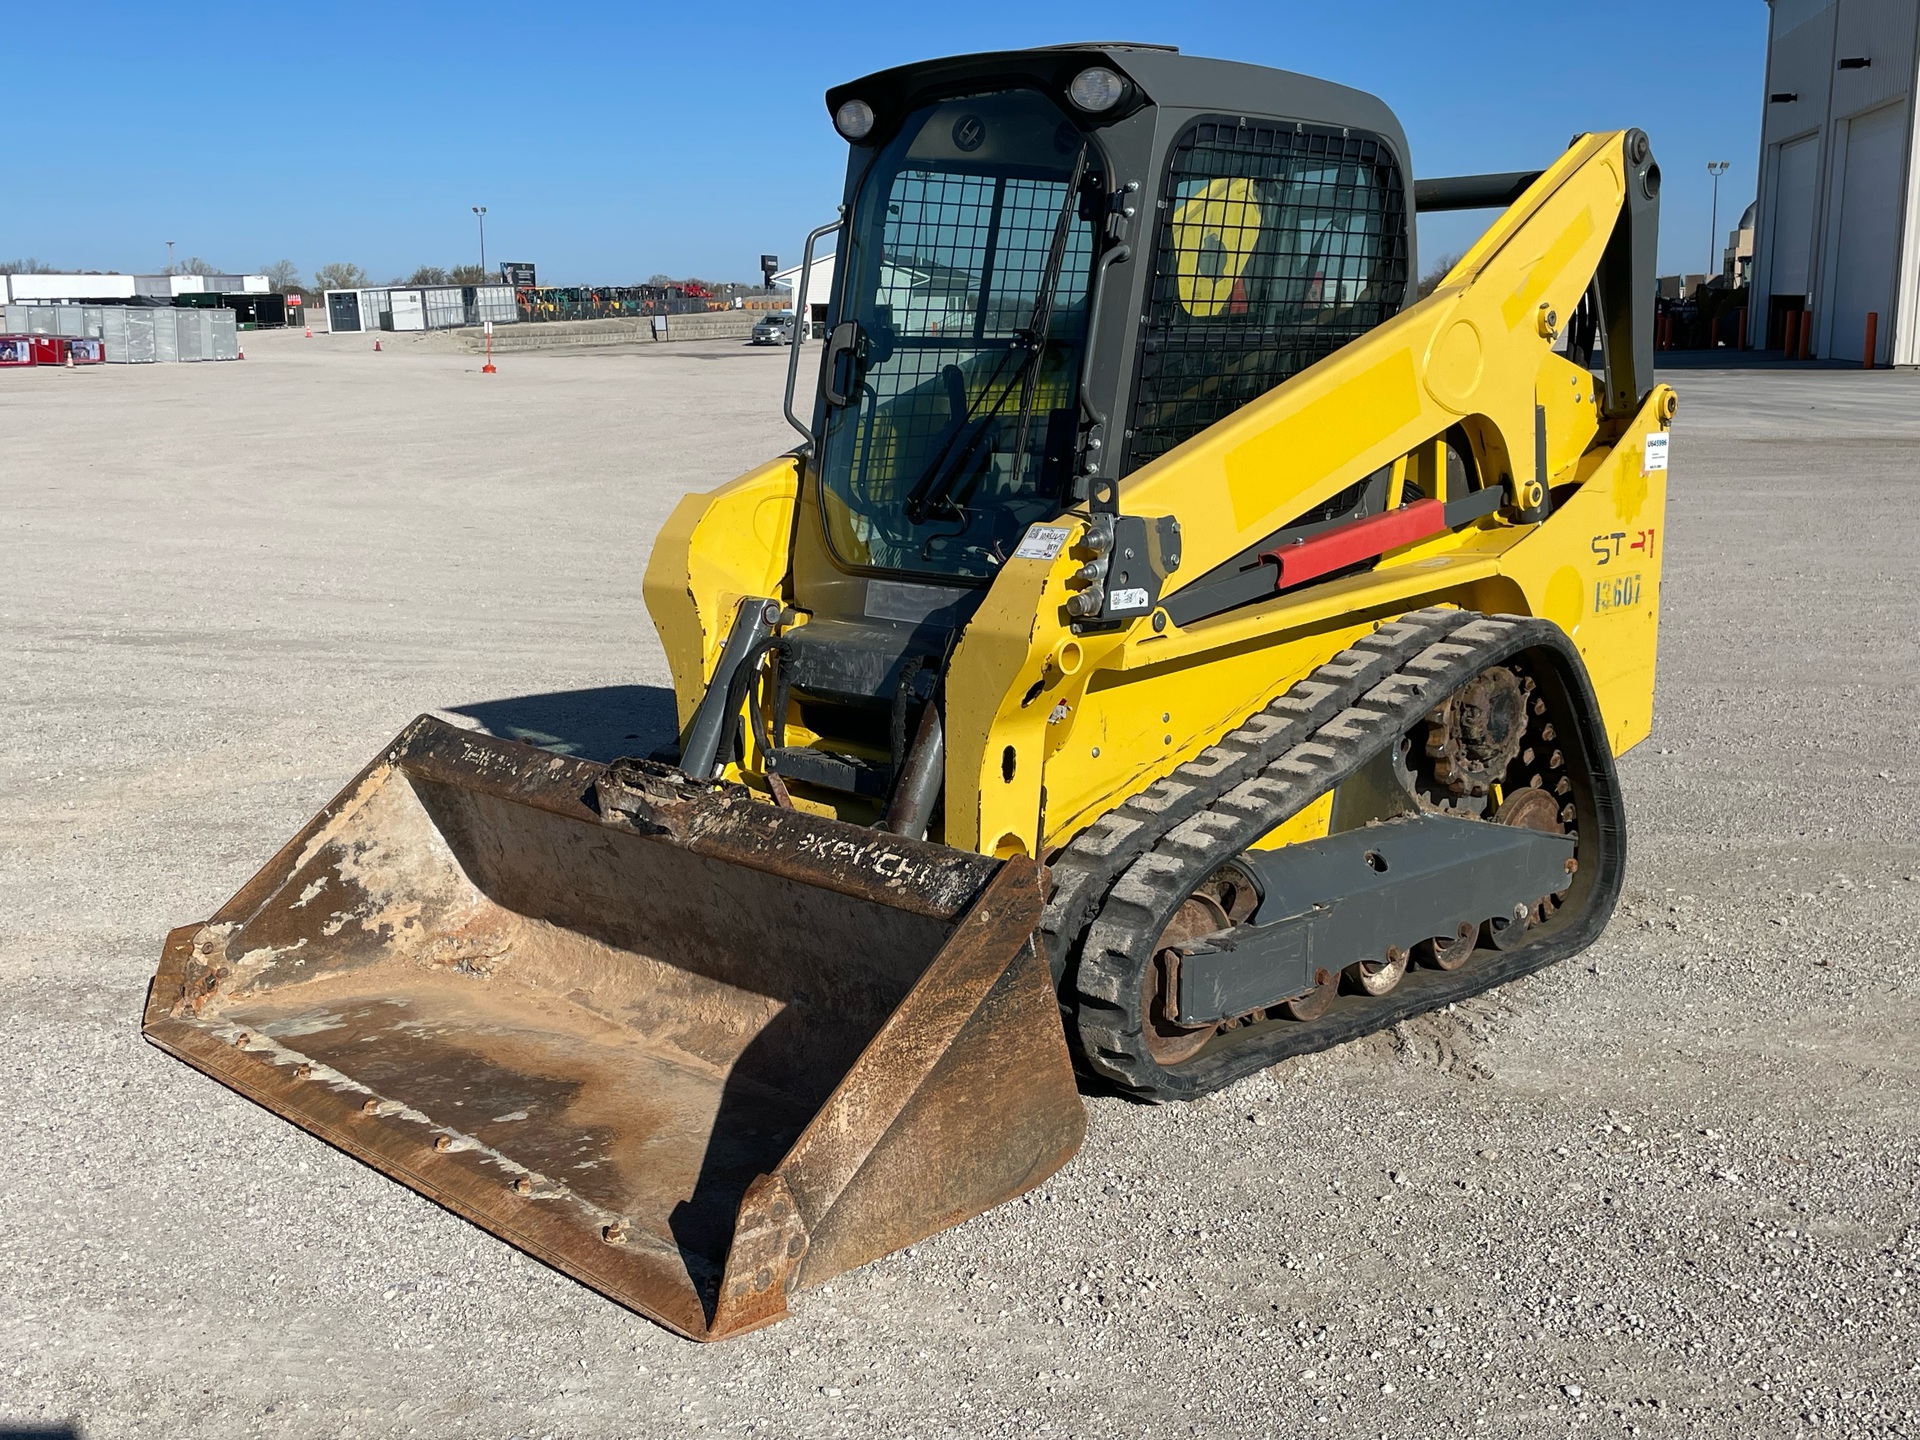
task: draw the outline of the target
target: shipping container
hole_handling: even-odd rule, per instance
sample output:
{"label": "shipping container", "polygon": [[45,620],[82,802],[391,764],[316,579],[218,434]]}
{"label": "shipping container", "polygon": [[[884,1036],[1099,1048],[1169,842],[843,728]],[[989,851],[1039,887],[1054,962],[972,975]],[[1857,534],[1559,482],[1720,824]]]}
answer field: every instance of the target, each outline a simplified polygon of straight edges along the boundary
{"label": "shipping container", "polygon": [[155,310],[144,307],[125,307],[120,312],[126,325],[125,363],[153,363],[157,360],[156,341]]}
{"label": "shipping container", "polygon": [[233,310],[224,308],[205,312],[205,319],[210,329],[210,356],[216,360],[232,360],[238,358],[239,352],[237,330],[237,317]]}
{"label": "shipping container", "polygon": [[172,311],[175,324],[177,351],[177,359],[181,362],[199,362],[208,358],[205,349],[201,324],[202,311],[178,308]]}
{"label": "shipping container", "polygon": [[325,293],[325,304],[326,316],[331,333],[348,333],[361,331],[363,327],[359,295],[356,291],[330,290]]}
{"label": "shipping container", "polygon": [[153,307],[146,312],[151,317],[154,340],[155,361],[165,363],[175,362],[181,359],[177,318],[182,312],[169,308]]}
{"label": "shipping container", "polygon": [[[420,291],[425,310],[424,322],[427,329],[455,328],[469,323],[465,293],[461,287],[435,287]],[[396,319],[396,328],[403,328]]]}
{"label": "shipping container", "polygon": [[128,362],[126,307],[103,307],[101,335],[104,346],[104,358],[109,363],[119,364]]}
{"label": "shipping container", "polygon": [[59,365],[64,362],[66,339],[55,334],[38,333],[32,336],[32,343],[35,363],[40,366]]}
{"label": "shipping container", "polygon": [[491,321],[497,324],[518,322],[521,317],[512,286],[502,285],[475,286],[474,312],[469,323],[478,324]]}

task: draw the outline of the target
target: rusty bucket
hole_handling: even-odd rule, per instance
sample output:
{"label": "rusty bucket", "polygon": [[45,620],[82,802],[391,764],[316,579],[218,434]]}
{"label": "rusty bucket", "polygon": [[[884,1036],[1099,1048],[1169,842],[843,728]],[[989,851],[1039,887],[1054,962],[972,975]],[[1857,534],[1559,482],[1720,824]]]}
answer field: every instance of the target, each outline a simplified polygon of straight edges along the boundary
{"label": "rusty bucket", "polygon": [[770,807],[737,786],[701,783],[650,762],[591,763],[420,718],[209,921],[172,931],[150,993],[143,1029],[155,1045],[596,1290],[686,1336],[712,1340],[780,1319],[790,1294],[973,1216],[1038,1184],[1077,1150],[1084,1122],[1047,970],[1033,938],[1042,903],[1040,870]]}

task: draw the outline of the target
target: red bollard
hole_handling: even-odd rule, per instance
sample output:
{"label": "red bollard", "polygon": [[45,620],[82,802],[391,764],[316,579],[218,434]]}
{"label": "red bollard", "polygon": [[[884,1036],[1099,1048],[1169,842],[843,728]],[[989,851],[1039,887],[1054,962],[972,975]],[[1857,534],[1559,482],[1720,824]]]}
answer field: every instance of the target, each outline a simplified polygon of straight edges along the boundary
{"label": "red bollard", "polygon": [[1798,359],[1805,361],[1812,359],[1812,347],[1813,313],[1810,309],[1803,312],[1799,332]]}
{"label": "red bollard", "polygon": [[1736,325],[1736,350],[1745,351],[1748,347],[1747,327],[1748,323],[1748,307],[1740,307],[1737,312]]}
{"label": "red bollard", "polygon": [[1785,318],[1783,341],[1783,357],[1790,360],[1796,357],[1798,346],[1798,337],[1801,311],[1789,311]]}
{"label": "red bollard", "polygon": [[1863,368],[1869,370],[1875,368],[1878,316],[1878,312],[1868,312],[1866,316]]}

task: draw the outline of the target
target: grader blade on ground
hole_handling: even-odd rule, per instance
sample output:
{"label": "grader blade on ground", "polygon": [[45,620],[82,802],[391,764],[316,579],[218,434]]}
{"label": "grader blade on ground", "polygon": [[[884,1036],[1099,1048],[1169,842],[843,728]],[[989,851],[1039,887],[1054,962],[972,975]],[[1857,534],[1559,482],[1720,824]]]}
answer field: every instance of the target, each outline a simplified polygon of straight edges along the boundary
{"label": "grader blade on ground", "polygon": [[909,1244],[1034,1187],[1077,1150],[1084,1122],[1052,988],[1034,938],[1042,903],[1040,870],[1030,859],[999,861],[768,806],[737,786],[697,783],[672,768],[629,760],[605,766],[471,733],[422,716],[211,920],[172,932],[149,996],[144,1032],[157,1046],[569,1275],[684,1335],[711,1340],[780,1319],[789,1293]]}

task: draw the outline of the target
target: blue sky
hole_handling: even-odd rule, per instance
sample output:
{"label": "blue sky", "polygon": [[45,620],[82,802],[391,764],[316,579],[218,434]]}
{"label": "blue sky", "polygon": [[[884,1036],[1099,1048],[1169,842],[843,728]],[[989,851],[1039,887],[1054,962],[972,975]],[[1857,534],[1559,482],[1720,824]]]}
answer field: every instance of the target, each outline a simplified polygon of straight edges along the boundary
{"label": "blue sky", "polygon": [[[737,5],[729,4],[216,5],[20,5],[8,13],[5,166],[0,168],[0,259],[30,255],[63,267],[151,271],[167,263],[166,243],[235,271],[287,257],[303,269],[348,260],[384,279],[422,264],[453,265],[478,258],[472,204],[488,205],[487,260],[532,259],[547,283],[627,283],[657,272],[747,279],[763,251],[797,259],[800,238],[837,204],[846,157],[820,102],[824,87],[880,67],[942,53],[1119,36],[1316,74],[1380,94],[1402,118],[1418,175],[1525,169],[1547,163],[1576,131],[1638,125],[1650,132],[1665,176],[1661,270],[1704,270],[1709,255],[1709,158],[1733,162],[1721,185],[1720,230],[1729,229],[1753,194],[1767,15],[1765,0],[1620,0],[1549,6],[1534,0],[1354,0],[1245,4],[1030,3]],[[1469,216],[1422,221],[1422,257],[1460,249],[1476,231]]]}

